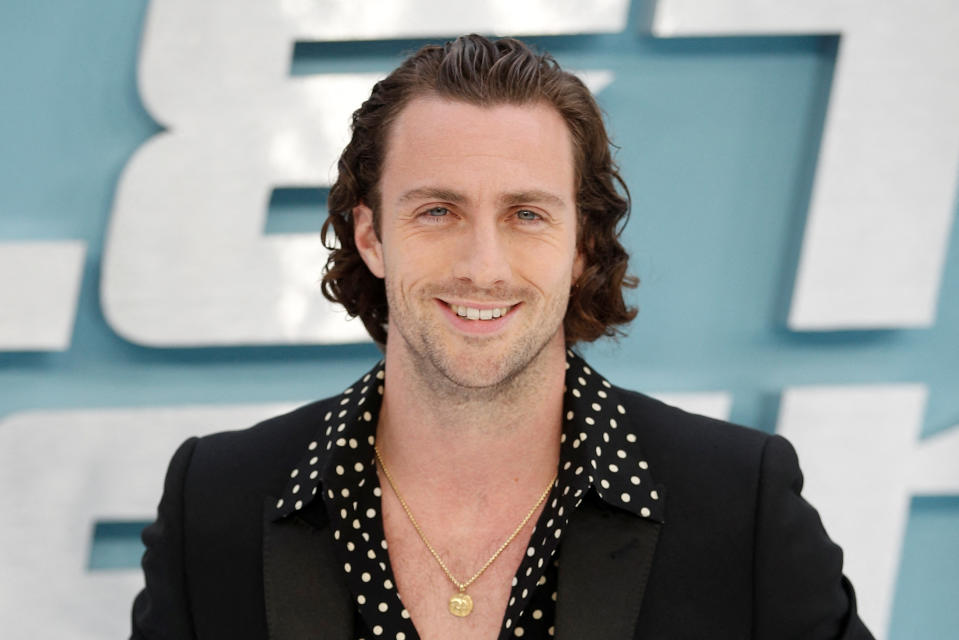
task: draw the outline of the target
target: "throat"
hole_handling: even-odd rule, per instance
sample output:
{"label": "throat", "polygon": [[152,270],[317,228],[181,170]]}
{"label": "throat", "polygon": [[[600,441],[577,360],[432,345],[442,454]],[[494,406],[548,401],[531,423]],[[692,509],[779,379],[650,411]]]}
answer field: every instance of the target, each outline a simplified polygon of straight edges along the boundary
{"label": "throat", "polygon": [[525,486],[539,486],[547,481],[558,465],[565,373],[565,357],[560,367],[530,370],[510,384],[479,390],[451,390],[452,386],[432,383],[408,367],[391,363],[388,355],[385,388],[376,433],[376,442],[402,487],[418,485],[426,500],[447,502],[450,510],[480,508],[479,499]]}

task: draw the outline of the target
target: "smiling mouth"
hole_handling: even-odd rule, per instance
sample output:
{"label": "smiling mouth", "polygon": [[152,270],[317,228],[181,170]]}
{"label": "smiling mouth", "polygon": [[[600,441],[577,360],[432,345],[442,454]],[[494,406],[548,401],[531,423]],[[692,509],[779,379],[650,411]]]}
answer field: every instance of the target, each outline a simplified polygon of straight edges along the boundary
{"label": "smiling mouth", "polygon": [[471,320],[490,320],[502,317],[508,313],[515,305],[493,308],[482,309],[466,306],[451,304],[447,303],[449,307],[457,316]]}

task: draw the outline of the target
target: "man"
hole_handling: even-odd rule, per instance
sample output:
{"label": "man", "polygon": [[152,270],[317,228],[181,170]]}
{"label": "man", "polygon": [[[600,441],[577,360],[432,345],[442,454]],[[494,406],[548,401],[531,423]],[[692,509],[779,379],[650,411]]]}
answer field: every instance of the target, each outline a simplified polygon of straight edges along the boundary
{"label": "man", "polygon": [[353,118],[353,137],[341,158],[327,225],[337,237],[324,280],[324,292],[360,318],[385,352],[385,360],[340,394],[249,429],[186,441],[172,460],[157,521],[144,531],[146,587],[134,603],[134,638],[748,638],[869,638],[856,613],[852,589],[841,573],[841,551],[826,537],[816,513],[799,495],[802,482],[792,447],[781,438],[684,413],[639,394],[614,387],[568,348],[610,334],[636,314],[623,301],[627,256],[616,236],[628,209],[598,108],[582,82],[516,40],[470,36],[419,51],[379,84]]}

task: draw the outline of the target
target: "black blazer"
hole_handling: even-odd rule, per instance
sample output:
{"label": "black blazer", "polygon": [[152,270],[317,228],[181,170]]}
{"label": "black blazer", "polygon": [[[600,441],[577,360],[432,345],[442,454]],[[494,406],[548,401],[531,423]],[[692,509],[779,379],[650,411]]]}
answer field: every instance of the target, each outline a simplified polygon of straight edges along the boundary
{"label": "black blazer", "polygon": [[[640,394],[613,387],[612,398],[625,406],[657,484],[667,490],[664,525],[611,507],[590,493],[573,516],[562,541],[555,629],[557,639],[708,639],[872,638],[857,616],[853,589],[841,572],[842,552],[825,534],[816,511],[800,497],[802,478],[793,448],[783,438],[686,413]],[[353,605],[334,555],[324,503],[316,499],[292,517],[274,522],[273,506],[325,413],[336,405],[333,398],[306,406],[243,431],[222,433],[184,442],[171,461],[156,521],[143,531],[146,587],[134,600],[133,639],[353,639]]]}

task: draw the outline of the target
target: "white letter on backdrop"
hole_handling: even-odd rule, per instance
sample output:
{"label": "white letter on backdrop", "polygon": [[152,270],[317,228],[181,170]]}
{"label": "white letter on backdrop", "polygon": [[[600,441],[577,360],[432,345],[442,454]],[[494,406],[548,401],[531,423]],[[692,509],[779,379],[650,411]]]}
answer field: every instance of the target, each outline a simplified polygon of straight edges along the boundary
{"label": "white letter on backdrop", "polygon": [[932,326],[935,320],[939,290],[955,205],[959,158],[959,4],[949,0],[657,0],[652,31],[659,37],[777,34],[842,34],[788,325],[795,330],[833,330]]}

